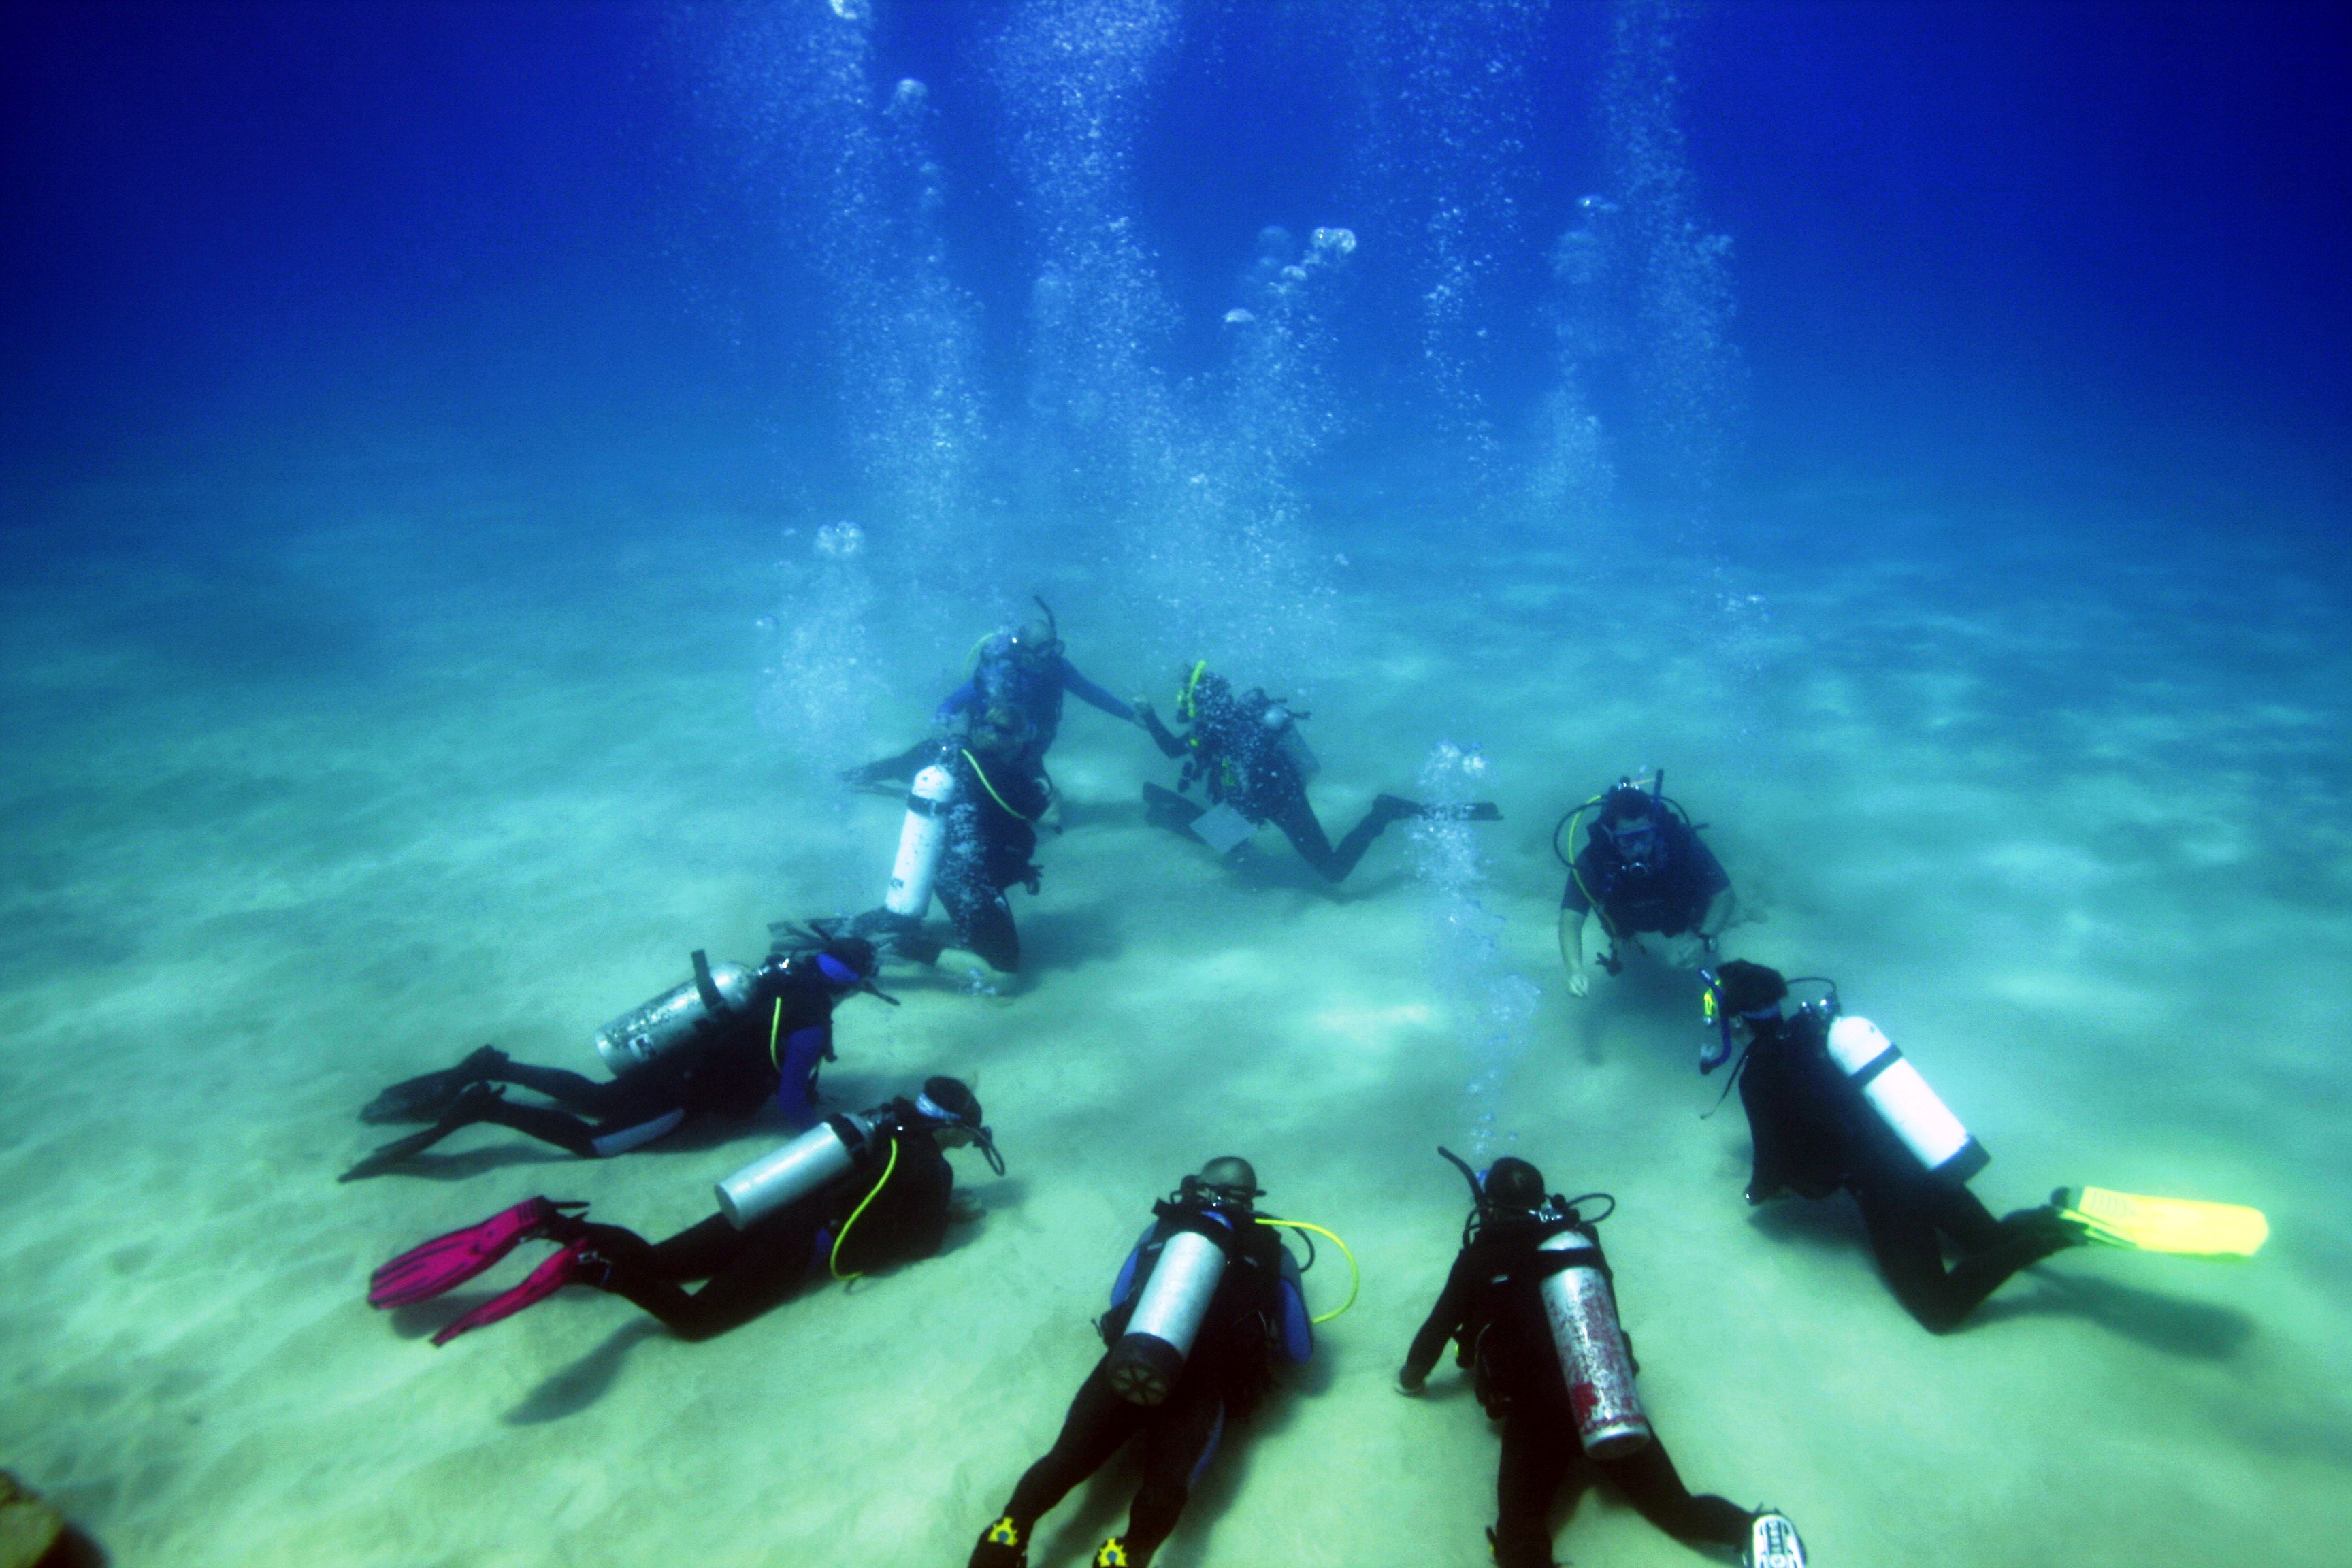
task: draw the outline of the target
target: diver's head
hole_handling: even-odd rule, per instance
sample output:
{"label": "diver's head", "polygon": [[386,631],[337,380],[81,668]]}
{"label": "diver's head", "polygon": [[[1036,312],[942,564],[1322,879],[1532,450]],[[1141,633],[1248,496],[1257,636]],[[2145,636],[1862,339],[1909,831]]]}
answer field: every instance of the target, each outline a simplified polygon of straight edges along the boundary
{"label": "diver's head", "polygon": [[828,936],[809,959],[832,989],[843,993],[859,988],[874,980],[879,972],[879,958],[875,946],[866,939],[854,936]]}
{"label": "diver's head", "polygon": [[1727,961],[1716,972],[1715,991],[1717,1005],[1727,1017],[1754,1021],[1780,1017],[1781,1002],[1789,995],[1789,986],[1782,973],[1766,966],[1738,959]]}
{"label": "diver's head", "polygon": [[1209,671],[1204,659],[1194,663],[1181,677],[1176,706],[1180,720],[1188,722],[1195,721],[1206,713],[1229,705],[1231,701],[1231,687],[1225,679]]}
{"label": "diver's head", "polygon": [[1205,1163],[1196,1177],[1188,1177],[1184,1184],[1191,1194],[1205,1199],[1212,1206],[1245,1212],[1251,1209],[1253,1199],[1265,1194],[1257,1185],[1254,1169],[1249,1162],[1237,1156],[1221,1156]]}
{"label": "diver's head", "polygon": [[1662,810],[1654,795],[1628,781],[1622,781],[1604,795],[1596,826],[1613,844],[1620,858],[1631,865],[1646,864],[1657,858],[1662,847]]}
{"label": "diver's head", "polygon": [[1535,1211],[1546,1202],[1546,1183],[1539,1170],[1528,1162],[1513,1156],[1502,1156],[1488,1168],[1479,1188],[1484,1205],[1494,1209]]}
{"label": "diver's head", "polygon": [[1049,621],[1035,619],[1024,625],[1009,636],[1008,647],[1013,656],[1032,668],[1042,668],[1049,666],[1063,655],[1063,646]]}
{"label": "diver's head", "polygon": [[973,1091],[961,1080],[943,1075],[928,1078],[915,1101],[916,1110],[932,1124],[934,1141],[942,1147],[956,1148],[978,1142],[995,1174],[1003,1175],[1004,1167],[985,1121],[982,1106]]}

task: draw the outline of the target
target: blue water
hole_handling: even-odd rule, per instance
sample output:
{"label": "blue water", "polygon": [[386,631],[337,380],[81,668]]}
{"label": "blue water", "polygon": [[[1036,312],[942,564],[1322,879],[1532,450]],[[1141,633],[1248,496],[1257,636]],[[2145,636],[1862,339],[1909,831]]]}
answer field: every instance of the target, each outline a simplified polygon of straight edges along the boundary
{"label": "blue water", "polygon": [[[1346,1235],[1366,1278],[1313,1366],[1219,1456],[1162,1563],[1482,1563],[1496,1442],[1448,1364],[1416,1405],[1388,1384],[1450,1260],[1462,1194],[1433,1145],[1533,1158],[1559,1188],[1619,1195],[1607,1237],[1658,1430],[1693,1486],[1789,1510],[1820,1563],[2329,1563],[2352,1496],[2352,1254],[2335,1218],[2352,1170],[2340,1021],[2352,1003],[2352,577],[2345,568],[2352,399],[2352,19],[2337,5],[779,0],[774,5],[217,4],[11,5],[0,22],[0,1458],[121,1563],[961,1561],[1090,1365],[1102,1289],[1155,1196],[1214,1153],[1253,1157],[1276,1207]],[[859,1107],[943,1069],[975,1079],[1012,1169],[955,1157],[982,1211],[944,1254],[689,1346],[583,1289],[436,1353],[437,1316],[370,1311],[366,1271],[399,1247],[543,1190],[658,1237],[709,1212],[709,1187],[782,1130],[720,1126],[593,1167],[469,1131],[412,1174],[341,1186],[373,1090],[482,1043],[586,1069],[597,1025],[682,978],[687,951],[756,955],[767,921],[873,904],[900,810],[835,775],[913,739],[982,635],[1049,601],[1081,669],[1166,710],[1194,658],[1290,698],[1324,766],[1312,793],[1335,838],[1381,791],[1500,803],[1502,823],[1394,828],[1335,890],[1267,833],[1226,863],[1147,824],[1137,786],[1169,771],[1140,736],[1073,703],[1053,757],[1062,811],[1013,978],[961,959],[893,973],[906,1006],[845,1005],[827,1093]],[[2247,1265],[2074,1252],[2011,1283],[1961,1335],[1924,1335],[1878,1283],[1847,1205],[1745,1209],[1746,1127],[1699,1077],[1694,981],[1646,960],[1572,996],[1556,949],[1551,825],[1601,784],[1654,766],[1704,824],[1740,897],[1727,950],[1842,981],[1995,1153],[1975,1187],[1998,1212],[2073,1182],[2260,1205],[2275,1234]],[[1563,1561],[1688,1562],[1604,1488],[1560,1523]],[[1121,1520],[1132,1468],[1081,1489],[1041,1531],[1032,1563],[1078,1563]]]}

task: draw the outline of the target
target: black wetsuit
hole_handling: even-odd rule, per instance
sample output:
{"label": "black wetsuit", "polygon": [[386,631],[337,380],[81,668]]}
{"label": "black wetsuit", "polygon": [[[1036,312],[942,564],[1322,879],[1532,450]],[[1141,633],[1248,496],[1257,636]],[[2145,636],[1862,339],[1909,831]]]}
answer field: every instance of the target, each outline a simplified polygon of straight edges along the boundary
{"label": "black wetsuit", "polygon": [[1598,905],[1603,925],[1612,942],[1643,932],[1674,937],[1699,928],[1715,896],[1729,886],[1727,873],[1692,827],[1668,806],[1661,804],[1657,814],[1658,851],[1640,867],[1626,864],[1602,824],[1588,828],[1588,842],[1579,850],[1562,894],[1561,908],[1582,915]]}
{"label": "black wetsuit", "polygon": [[[620,1226],[583,1222],[562,1237],[584,1237],[608,1267],[602,1279],[583,1271],[581,1279],[630,1300],[689,1342],[708,1339],[741,1325],[786,1300],[806,1281],[829,1276],[834,1262],[846,1274],[932,1256],[944,1242],[954,1176],[947,1160],[910,1104],[900,1100],[897,1125],[866,1142],[848,1175],[740,1230],[719,1214],[656,1244]],[[842,1226],[870,1192],[874,1199],[856,1217],[834,1260],[830,1252]],[[709,1281],[691,1294],[680,1287],[694,1280]]]}
{"label": "black wetsuit", "polygon": [[[1097,1363],[1076,1393],[1053,1448],[1023,1475],[1004,1510],[1026,1540],[1035,1521],[1108,1461],[1131,1437],[1143,1436],[1142,1476],[1124,1538],[1129,1564],[1142,1568],[1174,1529],[1194,1482],[1211,1457],[1227,1419],[1247,1416],[1270,1387],[1275,1362],[1312,1353],[1296,1276],[1275,1229],[1249,1222],[1207,1311],[1190,1354],[1162,1405],[1146,1408],[1119,1396],[1110,1386],[1108,1355]],[[1161,1220],[1146,1234],[1120,1280],[1125,1291],[1098,1324],[1106,1344],[1118,1343],[1171,1229]],[[974,1552],[975,1564],[992,1562],[985,1551]]]}
{"label": "black wetsuit", "polygon": [[1042,873],[1032,860],[1037,847],[1035,823],[1050,804],[1049,787],[1042,773],[1025,770],[1017,759],[1002,762],[958,748],[946,758],[959,785],[955,803],[950,807],[949,832],[934,889],[956,928],[959,945],[1003,973],[1019,969],[1019,940],[1006,892],[1016,884],[1036,892]]}
{"label": "black wetsuit", "polygon": [[1495,1552],[1499,1568],[1549,1568],[1553,1561],[1549,1517],[1559,1489],[1573,1477],[1579,1492],[1594,1474],[1605,1477],[1650,1521],[1679,1541],[1746,1546],[1752,1515],[1719,1496],[1690,1493],[1657,1438],[1629,1458],[1603,1463],[1583,1455],[1577,1433],[1577,1421],[1540,1295],[1543,1269],[1536,1248],[1548,1236],[1577,1227],[1598,1247],[1591,1229],[1524,1213],[1491,1216],[1457,1257],[1440,1298],[1412,1343],[1403,1370],[1416,1386],[1451,1340],[1458,1345],[1457,1363],[1473,1369],[1477,1396],[1489,1415],[1502,1423]]}
{"label": "black wetsuit", "polygon": [[[1276,825],[1311,868],[1331,882],[1344,880],[1387,825],[1412,808],[1381,796],[1335,848],[1307,801],[1305,781],[1286,752],[1282,735],[1297,717],[1286,715],[1285,722],[1269,728],[1264,716],[1280,707],[1255,690],[1239,699],[1202,694],[1192,722],[1181,737],[1172,732],[1147,708],[1140,716],[1162,754],[1185,761],[1180,788],[1199,781],[1212,804],[1228,804],[1255,825]],[[1147,790],[1147,796],[1180,827],[1187,827],[1198,811],[1184,816],[1181,800]]]}
{"label": "black wetsuit", "polygon": [[[1788,1193],[1820,1200],[1844,1187],[1860,1205],[1876,1260],[1892,1292],[1923,1326],[1938,1334],[1950,1331],[2013,1273],[2074,1243],[2077,1237],[2047,1209],[2021,1210],[1997,1221],[1964,1183],[1927,1173],[1827,1052],[1827,1020],[1811,1008],[1786,1018],[1759,1020],[1738,1081],[1755,1147],[1748,1200],[1756,1205]],[[1963,1256],[1948,1270],[1939,1235],[1949,1237]]]}

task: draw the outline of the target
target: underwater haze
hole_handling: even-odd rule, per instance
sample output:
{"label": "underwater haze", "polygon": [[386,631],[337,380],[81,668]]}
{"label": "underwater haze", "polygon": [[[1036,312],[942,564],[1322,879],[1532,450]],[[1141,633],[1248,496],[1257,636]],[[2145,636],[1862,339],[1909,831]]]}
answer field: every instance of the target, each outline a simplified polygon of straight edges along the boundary
{"label": "underwater haze", "polygon": [[[0,1462],[121,1565],[961,1563],[1102,1351],[1090,1322],[1150,1205],[1213,1155],[1252,1159],[1270,1208],[1344,1236],[1363,1279],[1306,1369],[1222,1444],[1160,1564],[1486,1564],[1497,1440],[1449,1355],[1417,1402],[1393,1378],[1454,1258],[1467,1194],[1433,1150],[1531,1159],[1559,1192],[1615,1194],[1605,1235],[1649,1415],[1692,1488],[1786,1510],[1822,1568],[2340,1563],[2352,1495],[2352,16],[2340,4],[1679,3],[1631,0],[774,0],[760,5],[85,0],[0,16]],[[986,636],[1044,602],[1085,674],[1169,713],[1195,660],[1307,713],[1315,806],[1334,839],[1382,794],[1499,804],[1501,821],[1402,823],[1333,885],[1267,828],[1226,858],[1146,814],[1175,769],[1134,729],[1071,702],[1015,974],[954,950],[840,1005],[825,1109],[858,1110],[946,1072],[974,1084],[1010,1169],[950,1157],[982,1211],[937,1258],[817,1289],[702,1344],[587,1289],[436,1351],[445,1310],[368,1307],[375,1264],[539,1192],[658,1237],[711,1213],[711,1184],[790,1134],[774,1109],[593,1163],[483,1126],[374,1181],[335,1178],[387,1134],[356,1118],[376,1091],[483,1045],[594,1075],[596,1028],[713,958],[757,962],[774,921],[858,913],[881,901],[906,806],[839,775],[917,741]],[[1999,1213],[2078,1184],[2258,1206],[2273,1238],[2243,1263],[2084,1247],[2021,1274],[1955,1335],[1927,1334],[1887,1294],[1850,1202],[1748,1206],[1748,1128],[1699,1071],[1699,981],[1651,953],[1573,995],[1556,945],[1555,826],[1601,787],[1654,770],[1703,826],[1738,895],[1721,952],[1838,981],[1993,1153],[1973,1187]],[[1701,1562],[1603,1486],[1556,1519],[1560,1560],[1614,1566]],[[1126,1517],[1132,1460],[1046,1516],[1029,1562],[1076,1565]],[[1318,1313],[1349,1293],[1328,1245],[1306,1283]]]}

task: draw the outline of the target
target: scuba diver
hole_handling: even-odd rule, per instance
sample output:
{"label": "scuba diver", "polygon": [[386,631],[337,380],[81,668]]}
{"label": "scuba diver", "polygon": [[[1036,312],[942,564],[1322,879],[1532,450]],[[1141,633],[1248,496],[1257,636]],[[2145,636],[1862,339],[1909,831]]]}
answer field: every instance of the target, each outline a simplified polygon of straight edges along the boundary
{"label": "scuba diver", "polygon": [[872,785],[908,778],[937,755],[947,740],[958,738],[974,719],[993,708],[1010,708],[1026,724],[1023,752],[1011,764],[1027,773],[1043,774],[1045,755],[1056,737],[1066,693],[1131,724],[1139,721],[1132,707],[1084,676],[1068,661],[1051,608],[1040,598],[1035,601],[1044,616],[1014,630],[1001,630],[983,639],[975,651],[971,675],[943,700],[932,717],[937,733],[898,753],[845,772],[843,781],[853,785]]}
{"label": "scuba diver", "polygon": [[[1663,773],[1645,789],[1627,777],[1563,817],[1554,830],[1553,852],[1569,868],[1559,916],[1559,945],[1573,996],[1590,994],[1582,933],[1588,915],[1596,915],[1611,946],[1598,961],[1612,975],[1622,972],[1625,947],[1641,952],[1640,932],[1679,940],[1668,960],[1685,968],[1696,964],[1698,951],[1710,951],[1730,916],[1733,900],[1727,876],[1679,804],[1663,795]],[[1559,830],[1599,807],[1585,845],[1570,858],[1559,851]]]}
{"label": "scuba diver", "polygon": [[[1701,1064],[1704,1072],[1728,1058],[1737,1037],[1746,1046],[1733,1070],[1754,1142],[1753,1165],[1746,1200],[1758,1205],[1789,1193],[1818,1201],[1844,1187],[1859,1205],[1880,1270],[1895,1298],[1932,1333],[1950,1333],[2011,1274],[2086,1240],[2088,1227],[2064,1203],[2017,1210],[1997,1220],[1965,1184],[1990,1158],[1881,1031],[1866,1018],[1843,1015],[1833,983],[1825,999],[1783,1013],[1790,984],[1778,971],[1736,959],[1706,979],[1707,1015],[1719,1035]],[[1961,1258],[1947,1268],[1941,1237],[1948,1237]]]}
{"label": "scuba diver", "polygon": [[1144,1568],[1175,1527],[1192,1484],[1213,1456],[1228,1419],[1245,1417],[1271,1386],[1276,1363],[1306,1362],[1314,1347],[1298,1267],[1271,1226],[1307,1226],[1256,1215],[1253,1201],[1263,1194],[1248,1161],[1227,1155],[1211,1161],[1153,1210],[1155,1217],[1121,1267],[1098,1328],[1108,1349],[1082,1384],[1051,1450],[1023,1475],[999,1519],[983,1531],[970,1558],[971,1568],[1024,1568],[1034,1522],[1139,1434],[1143,1440],[1142,1476],[1124,1535],[1107,1539],[1092,1558],[1094,1568]]}
{"label": "scuba diver", "polygon": [[909,791],[899,846],[884,903],[856,917],[850,929],[919,963],[937,963],[943,944],[924,936],[920,924],[935,893],[950,916],[957,947],[973,953],[1000,973],[1018,971],[1021,948],[1007,894],[1014,884],[1038,893],[1043,871],[1031,861],[1037,847],[1036,826],[1052,801],[1043,772],[1025,770],[1020,761],[1032,742],[1027,722],[1017,710],[999,704],[975,717],[961,744],[951,744],[918,773]]}
{"label": "scuba diver", "polygon": [[[898,1005],[874,983],[879,962],[872,942],[820,928],[786,928],[793,946],[772,953],[756,970],[734,963],[710,964],[701,951],[693,953],[694,978],[605,1025],[595,1039],[599,1056],[615,1076],[603,1082],[569,1070],[520,1063],[488,1045],[456,1065],[387,1088],[360,1113],[363,1122],[430,1122],[425,1129],[381,1146],[341,1175],[345,1182],[383,1174],[464,1127],[485,1122],[505,1126],[585,1158],[610,1157],[648,1144],[699,1115],[749,1118],[772,1097],[795,1127],[812,1121],[819,1065],[834,1058],[831,1015],[841,1000],[860,990]],[[562,1107],[512,1103],[502,1097],[509,1083],[543,1094]]]}
{"label": "scuba diver", "polygon": [[[914,1099],[898,1098],[857,1115],[835,1116],[717,1185],[720,1212],[657,1244],[623,1227],[587,1221],[578,1212],[589,1205],[535,1197],[475,1226],[429,1240],[373,1270],[369,1300],[383,1310],[436,1298],[486,1271],[524,1240],[550,1240],[560,1247],[521,1283],[464,1313],[432,1336],[436,1346],[527,1309],[568,1284],[584,1284],[627,1299],[688,1342],[707,1340],[751,1321],[824,1274],[844,1281],[867,1270],[935,1255],[958,1213],[952,1204],[954,1174],[941,1151],[978,1142],[996,1175],[1004,1170],[973,1092],[957,1079],[932,1076]],[[692,1293],[680,1287],[696,1279],[708,1282]]]}
{"label": "scuba diver", "polygon": [[[1719,1496],[1690,1493],[1649,1424],[1633,1384],[1638,1369],[1618,1321],[1612,1275],[1595,1229],[1614,1209],[1614,1200],[1597,1194],[1573,1201],[1548,1194],[1542,1173],[1527,1161],[1504,1156],[1479,1178],[1453,1152],[1439,1150],[1471,1183],[1475,1204],[1443,1293],[1412,1341],[1397,1379],[1401,1393],[1417,1396],[1448,1341],[1457,1345],[1456,1365],[1471,1369],[1480,1405],[1502,1426],[1496,1527],[1487,1533],[1499,1568],[1552,1568],[1550,1518],[1554,1499],[1582,1460],[1578,1492],[1594,1473],[1607,1479],[1649,1521],[1681,1542],[1739,1547],[1748,1568],[1804,1568],[1803,1546],[1788,1518],[1767,1508],[1749,1513]],[[1611,1207],[1587,1220],[1577,1205],[1603,1198]]]}
{"label": "scuba diver", "polygon": [[1362,818],[1334,847],[1307,799],[1307,784],[1320,768],[1297,728],[1307,716],[1255,688],[1236,697],[1226,679],[1209,672],[1202,661],[1195,663],[1176,697],[1178,718],[1189,727],[1181,736],[1168,731],[1148,700],[1136,705],[1140,721],[1165,756],[1183,760],[1179,793],[1200,782],[1211,805],[1202,808],[1175,793],[1147,783],[1143,794],[1150,820],[1201,839],[1223,856],[1268,821],[1278,826],[1307,864],[1335,884],[1347,878],[1374,841],[1391,822],[1427,816],[1468,820],[1499,820],[1499,809],[1490,802],[1432,806],[1381,793]]}

